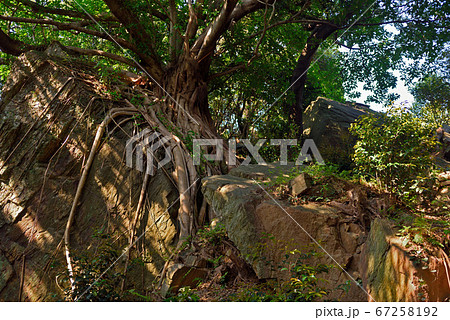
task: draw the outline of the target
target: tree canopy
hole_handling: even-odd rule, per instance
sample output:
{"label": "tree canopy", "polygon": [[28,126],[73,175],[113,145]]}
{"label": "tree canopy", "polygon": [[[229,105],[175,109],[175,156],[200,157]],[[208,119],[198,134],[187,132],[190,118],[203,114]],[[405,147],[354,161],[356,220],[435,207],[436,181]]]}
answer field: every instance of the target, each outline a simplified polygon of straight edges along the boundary
{"label": "tree canopy", "polygon": [[[291,116],[299,113],[294,110],[304,107],[304,92],[307,70],[317,60],[330,56],[330,46],[334,51],[337,46],[348,48],[348,52],[338,54],[340,62],[334,65],[335,77],[344,83],[347,92],[357,96],[354,90],[357,81],[365,81],[365,87],[375,93],[370,99],[379,102],[390,97],[387,90],[395,86],[396,79],[392,74],[393,69],[400,69],[405,79],[410,80],[434,66],[449,39],[448,31],[449,3],[443,0],[393,1],[330,0],[300,1],[266,0],[229,0],[225,1],[209,0],[192,1],[170,0],[138,0],[134,1],[112,0],[35,1],[27,0],[3,0],[0,6],[0,49],[5,54],[14,56],[28,50],[42,48],[54,41],[59,41],[70,50],[79,54],[106,58],[127,68],[148,73],[155,81],[163,86],[167,73],[176,68],[187,56],[194,60],[199,77],[213,88],[234,81],[239,86],[240,98],[250,85],[258,96],[271,103],[292,83],[297,97],[297,107],[290,110]],[[325,82],[325,77],[311,75],[311,82]],[[386,25],[394,26],[396,32],[387,31]],[[3,54],[1,62],[8,63],[8,58]],[[295,65],[294,60],[298,60],[293,77],[291,71]],[[333,90],[328,87],[322,91],[326,94]],[[222,82],[214,87],[214,81]]]}
{"label": "tree canopy", "polygon": [[[364,82],[364,88],[373,92],[368,101],[383,102],[394,100],[398,94],[388,92],[396,86],[395,70],[399,70],[402,78],[411,86],[415,81],[416,113],[427,116],[441,110],[439,122],[448,121],[448,61],[450,1],[444,0],[125,0],[0,0],[0,75],[3,82],[15,58],[32,50],[43,51],[56,41],[62,49],[77,59],[96,63],[98,69],[130,71],[145,79],[145,89],[136,85],[129,97],[137,92],[148,98],[146,103],[134,104],[125,98],[110,109],[99,125],[79,180],[64,234],[64,244],[70,282],[75,292],[75,277],[70,250],[70,230],[90,170],[106,129],[116,117],[140,115],[149,132],[161,134],[168,138],[172,174],[167,174],[178,190],[177,239],[179,248],[204,221],[206,201],[199,193],[201,176],[225,173],[229,166],[206,161],[199,166],[194,165],[191,153],[193,137],[215,139],[220,137],[261,138],[302,138],[303,110],[311,101],[321,95],[343,102],[348,97],[357,98],[357,82]],[[368,146],[360,143],[356,161],[368,174],[375,175],[388,171],[391,190],[413,187],[417,179],[405,184],[391,178],[395,173],[407,177],[428,164],[414,154],[428,152],[428,148],[415,148],[416,141],[424,136],[431,137],[429,128],[419,128],[418,119],[407,112],[389,120],[386,127],[377,127],[376,118],[362,122],[355,132],[370,142]],[[143,202],[149,177],[145,175],[136,212],[136,220]],[[398,159],[391,157],[393,145],[406,148]],[[380,152],[367,167],[368,152]],[[225,159],[230,159],[230,151],[224,146]],[[130,247],[134,242],[134,229],[129,238]],[[147,154],[147,166],[155,155]]]}

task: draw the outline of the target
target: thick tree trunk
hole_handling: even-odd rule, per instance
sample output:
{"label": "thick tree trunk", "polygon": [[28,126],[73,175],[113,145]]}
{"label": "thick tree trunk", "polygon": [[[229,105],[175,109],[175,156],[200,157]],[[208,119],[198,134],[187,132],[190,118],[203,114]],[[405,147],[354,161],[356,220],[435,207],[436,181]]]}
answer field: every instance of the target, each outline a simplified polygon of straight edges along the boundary
{"label": "thick tree trunk", "polygon": [[162,100],[156,118],[160,119],[160,126],[171,132],[160,131],[163,135],[172,135],[172,151],[176,180],[180,197],[180,206],[178,214],[179,240],[179,245],[194,232],[197,226],[197,203],[196,198],[199,185],[199,179],[198,168],[194,167],[191,153],[186,147],[185,138],[194,134],[195,138],[215,139],[219,137],[215,128],[208,105],[208,91],[206,79],[207,75],[201,72],[198,62],[186,55],[179,59],[177,64],[166,70],[161,86],[155,86],[154,94]]}
{"label": "thick tree trunk", "polygon": [[304,95],[307,73],[313,58],[318,49],[323,42],[329,36],[335,31],[337,30],[336,27],[326,24],[316,26],[312,31],[311,35],[308,38],[305,46],[298,60],[291,79],[291,83],[293,84],[292,89],[295,95],[295,104],[290,108],[289,117],[289,121],[293,121],[297,128],[297,139],[301,140],[303,132],[303,113]]}
{"label": "thick tree trunk", "polygon": [[198,64],[195,60],[185,56],[178,62],[176,66],[170,68],[166,73],[161,84],[163,88],[156,88],[157,96],[166,97],[166,101],[167,107],[164,113],[181,131],[183,134],[192,131],[196,133],[201,137],[205,137],[217,136],[208,106],[208,89],[206,79],[206,75],[201,72]]}

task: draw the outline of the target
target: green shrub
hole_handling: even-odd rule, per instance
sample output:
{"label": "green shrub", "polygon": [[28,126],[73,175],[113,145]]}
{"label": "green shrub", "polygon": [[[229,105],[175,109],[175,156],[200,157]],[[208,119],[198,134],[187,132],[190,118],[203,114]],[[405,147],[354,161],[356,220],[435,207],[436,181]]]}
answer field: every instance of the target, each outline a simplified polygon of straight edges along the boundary
{"label": "green shrub", "polygon": [[[231,301],[244,301],[248,302],[252,301],[267,302],[292,302],[299,301],[308,302],[317,301],[327,297],[330,291],[322,287],[325,281],[319,276],[324,273],[328,273],[333,266],[322,264],[310,264],[312,258],[323,255],[312,249],[307,252],[302,252],[296,249],[286,251],[282,265],[273,267],[289,274],[289,280],[282,281],[273,279],[261,284],[256,285],[241,289],[238,293],[231,297]],[[268,235],[269,240],[277,242],[272,237]],[[265,260],[263,256],[259,256],[259,259]],[[270,265],[271,261],[265,261]]]}
{"label": "green shrub", "polygon": [[205,226],[204,228],[200,229],[199,229],[197,234],[200,240],[203,240],[211,244],[215,245],[220,243],[226,236],[226,231],[225,226],[220,223],[218,223],[215,227],[209,226]]}
{"label": "green shrub", "polygon": [[191,288],[187,287],[181,287],[176,295],[172,295],[163,301],[170,302],[197,302],[201,299],[200,298]]}
{"label": "green shrub", "polygon": [[355,146],[355,152],[353,158],[358,169],[361,174],[374,178],[379,184],[383,188],[402,197],[420,191],[420,186],[428,179],[433,162],[431,156],[436,144],[431,127],[426,124],[404,108],[395,108],[380,116],[369,115],[360,118],[356,123],[351,125],[351,132],[357,136],[358,140]]}
{"label": "green shrub", "polygon": [[86,253],[73,257],[73,261],[75,277],[74,288],[73,292],[69,287],[66,291],[66,300],[103,302],[110,301],[121,301],[120,285],[123,278],[123,274],[115,270],[113,266],[120,254],[120,251],[111,245],[111,241],[108,235],[102,235],[100,244],[95,254]]}

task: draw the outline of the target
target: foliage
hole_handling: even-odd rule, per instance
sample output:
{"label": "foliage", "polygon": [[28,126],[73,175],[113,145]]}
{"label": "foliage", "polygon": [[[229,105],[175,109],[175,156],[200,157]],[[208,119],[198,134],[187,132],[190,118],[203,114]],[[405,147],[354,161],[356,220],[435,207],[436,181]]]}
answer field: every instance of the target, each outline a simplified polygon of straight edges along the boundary
{"label": "foliage", "polygon": [[100,245],[93,254],[87,253],[73,257],[75,276],[74,288],[73,292],[69,287],[66,291],[66,300],[103,302],[108,301],[121,301],[121,295],[119,291],[121,281],[123,278],[122,273],[117,271],[111,267],[120,255],[120,251],[112,246],[111,242],[108,235],[100,235],[101,239]]}
{"label": "foliage", "polygon": [[177,294],[172,295],[165,300],[165,301],[170,302],[198,302],[200,298],[199,297],[191,288],[187,287],[184,287],[180,288]]}
{"label": "foliage", "polygon": [[[313,163],[300,167],[296,167],[286,174],[279,174],[274,180],[265,183],[267,187],[273,194],[277,198],[289,201],[290,205],[300,205],[311,201],[318,202],[328,202],[341,196],[346,186],[353,181],[359,180],[359,177],[352,171],[341,170],[338,165],[329,163],[324,165]],[[310,181],[310,189],[303,194],[295,197],[291,192],[290,181],[302,173],[306,173],[306,179]]]}
{"label": "foliage", "polygon": [[[210,94],[210,104],[215,124],[220,134],[227,138],[233,137],[242,139],[264,137],[268,139],[273,138],[289,138],[295,136],[296,129],[288,117],[289,109],[295,101],[290,94],[281,95],[290,85],[289,81],[291,70],[286,68],[286,65],[295,65],[298,58],[298,53],[305,44],[307,34],[300,28],[294,28],[290,24],[269,32],[267,40],[263,41],[261,49],[266,53],[253,62],[251,66],[224,79],[217,79],[212,82]],[[341,55],[338,50],[325,51],[319,50],[318,54],[323,56],[319,62],[311,66],[309,71],[305,89],[304,108],[319,96],[324,96],[337,101],[344,102],[344,90],[340,64]],[[275,160],[279,156],[273,150],[278,151],[279,148],[265,146],[260,150],[265,159]],[[248,48],[244,46],[236,46],[232,56],[244,54]],[[234,63],[225,54],[224,58],[230,63]],[[270,150],[276,154],[271,157]]]}
{"label": "foliage", "polygon": [[6,55],[1,52],[0,53],[0,61],[3,60],[5,61],[5,64],[0,63],[0,89],[1,91],[3,86],[6,82],[6,80],[9,73],[9,67],[10,63],[7,62],[8,58]]}
{"label": "foliage", "polygon": [[198,230],[197,234],[199,238],[199,240],[203,240],[209,243],[214,245],[220,243],[220,241],[226,237],[226,230],[223,224],[218,223],[216,226],[208,226]]}
{"label": "foliage", "polygon": [[434,74],[430,74],[421,81],[416,84],[413,89],[412,92],[415,98],[415,102],[413,106],[413,112],[419,117],[432,124],[437,128],[445,124],[449,125],[450,113],[450,83],[447,77]]}
{"label": "foliage", "polygon": [[[364,26],[355,28],[350,32],[346,32],[339,41],[352,49],[346,50],[345,56],[342,60],[345,83],[344,86],[349,89],[353,89],[349,95],[351,98],[359,97],[360,93],[356,90],[358,81],[364,82],[364,89],[374,93],[367,98],[366,102],[389,103],[398,98],[398,93],[388,91],[389,87],[395,87],[397,81],[392,70],[400,70],[400,78],[409,84],[422,75],[440,68],[443,66],[440,56],[449,40],[448,32],[441,33],[441,27],[445,25],[444,21],[448,19],[450,8],[449,1],[436,1],[420,0],[415,2],[403,1],[375,1],[371,17],[365,20],[363,24],[369,20],[375,24],[381,20],[388,21],[393,21],[393,23],[376,27]],[[434,20],[431,24],[418,22]]]}
{"label": "foliage", "polygon": [[[107,82],[110,77],[110,70],[126,69],[136,72],[146,71],[158,82],[165,80],[163,74],[184,60],[181,55],[194,56],[198,53],[205,35],[218,24],[213,43],[207,45],[208,58],[203,54],[196,57],[209,84],[211,107],[219,133],[227,137],[237,136],[243,138],[261,136],[283,138],[295,131],[288,116],[295,99],[289,92],[293,68],[302,57],[303,52],[314,43],[314,57],[303,67],[308,68],[306,80],[303,107],[320,94],[342,102],[345,93],[352,97],[359,95],[354,90],[358,81],[365,82],[365,88],[375,93],[369,100],[378,102],[396,97],[387,90],[397,85],[392,70],[401,70],[404,80],[412,81],[417,75],[434,70],[439,63],[440,54],[448,44],[449,38],[445,23],[449,16],[449,2],[444,0],[392,1],[375,1],[370,5],[364,0],[303,1],[273,0],[266,1],[248,0],[249,11],[240,15],[241,2],[237,0],[235,9],[227,19],[221,19],[223,24],[214,22],[221,12],[224,1],[207,0],[190,2],[178,0],[144,1],[111,1],[94,0],[62,1],[33,1],[5,0],[0,3],[0,29],[25,49],[42,48],[57,40],[64,46],[92,50],[87,56],[99,66],[108,66],[100,70]],[[319,30],[331,26],[330,34],[322,38],[316,37]],[[134,63],[127,64],[122,58],[137,60],[143,68],[136,68]],[[122,41],[120,47],[102,31],[107,32]],[[198,23],[188,37],[188,27],[194,19]],[[0,68],[0,77],[4,78],[8,64]],[[125,10],[129,13],[125,18],[116,13]],[[108,58],[98,52],[111,54]],[[113,7],[121,7],[115,13]],[[412,62],[407,64],[405,58]]]}
{"label": "foliage", "polygon": [[[398,233],[403,241],[403,245],[411,250],[414,250],[415,255],[419,257],[422,256],[426,259],[427,254],[435,254],[435,248],[448,249],[450,244],[448,235],[450,234],[449,230],[450,224],[449,215],[439,216],[427,216],[422,213],[418,212],[413,216],[413,220],[411,224],[401,226]],[[427,263],[427,260],[422,261]]]}
{"label": "foliage", "polygon": [[322,178],[331,177],[338,177],[343,179],[350,180],[354,178],[352,171],[348,170],[340,170],[339,165],[332,163],[327,163],[324,165],[313,163],[309,165],[304,167],[303,168],[303,172],[307,173],[312,177],[314,182],[316,182]]}
{"label": "foliage", "polygon": [[363,175],[376,179],[380,186],[391,192],[403,197],[409,196],[416,192],[420,192],[420,185],[426,182],[432,169],[432,160],[431,155],[434,150],[436,143],[434,139],[432,130],[416,116],[406,109],[400,107],[389,110],[387,114],[378,116],[370,115],[362,117],[351,128],[351,132],[357,136],[358,140],[355,146],[354,160],[358,170]]}
{"label": "foliage", "polygon": [[325,281],[319,276],[324,273],[328,273],[332,266],[323,264],[312,265],[307,261],[321,254],[313,250],[304,253],[296,249],[287,251],[282,266],[278,266],[281,272],[285,272],[289,273],[289,280],[281,281],[275,280],[271,280],[265,283],[241,289],[232,299],[234,301],[263,301],[267,302],[284,301],[299,302],[297,301],[310,302],[320,300],[326,297],[331,292],[321,287],[321,283]]}

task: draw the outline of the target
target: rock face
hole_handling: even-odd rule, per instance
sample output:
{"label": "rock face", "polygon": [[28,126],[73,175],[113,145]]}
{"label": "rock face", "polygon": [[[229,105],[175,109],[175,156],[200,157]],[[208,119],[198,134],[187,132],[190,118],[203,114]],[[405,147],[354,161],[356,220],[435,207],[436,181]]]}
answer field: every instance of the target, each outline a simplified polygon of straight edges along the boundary
{"label": "rock face", "polygon": [[[98,126],[109,109],[117,104],[107,96],[107,91],[91,71],[93,66],[61,56],[50,56],[58,53],[57,49],[44,52],[29,52],[19,57],[4,88],[0,106],[0,301],[15,301],[18,297],[20,278],[22,271],[22,255],[26,257],[23,294],[23,300],[28,301],[60,299],[62,295],[60,288],[64,283],[55,284],[55,279],[58,274],[65,272],[65,259],[60,245],[83,165],[89,153]],[[128,233],[137,205],[143,178],[140,172],[125,165],[125,146],[127,139],[135,133],[136,127],[129,122],[121,128],[112,123],[91,169],[76,216],[71,238],[73,255],[85,251],[95,255],[99,238],[93,239],[93,235],[106,233],[116,235],[114,244],[120,249],[128,243]],[[139,279],[136,288],[148,286],[161,269],[171,252],[171,245],[176,235],[176,228],[172,218],[176,214],[177,205],[168,208],[177,199],[178,193],[171,181],[163,172],[158,172],[149,182],[147,200],[136,232],[137,236],[146,230],[139,251],[144,262],[144,271],[140,266],[135,278],[133,268],[128,273],[130,279]],[[125,119],[118,118],[117,123]]]}
{"label": "rock face", "polygon": [[301,174],[297,176],[297,177],[290,181],[290,184],[291,192],[293,196],[297,196],[303,193],[308,190],[311,186],[311,177],[305,173],[301,173]]}
{"label": "rock face", "polygon": [[[317,204],[311,204],[293,207],[285,203],[277,202],[270,198],[264,190],[265,183],[276,179],[277,173],[287,176],[292,167],[274,166],[269,170],[266,166],[258,165],[251,165],[230,170],[229,175],[208,177],[202,181],[202,189],[207,200],[219,220],[226,228],[229,237],[240,251],[243,256],[253,267],[259,278],[286,278],[287,274],[278,272],[278,267],[284,267],[286,247],[303,251],[309,250],[308,245],[314,245],[313,239],[319,242],[323,248],[314,248],[323,255],[310,263],[340,264],[355,280],[361,276],[357,272],[360,248],[364,238],[361,228],[355,224],[346,222],[338,214],[336,210],[328,206]],[[367,301],[364,291],[357,287],[355,283],[351,283],[350,292],[346,294],[339,290],[335,290],[331,298],[350,301]],[[323,277],[330,281],[331,286],[344,283],[349,279],[348,275],[339,268],[335,268]],[[256,253],[264,258],[255,259]],[[270,171],[271,175],[266,176],[264,172]],[[258,181],[250,178],[259,177]]]}
{"label": "rock face", "polygon": [[376,219],[372,224],[371,230],[362,252],[362,256],[361,265],[363,276],[364,285],[371,296],[370,300],[379,302],[388,301],[403,301],[407,302],[416,301],[446,301],[450,296],[450,279],[448,275],[450,272],[447,256],[441,250],[425,265],[418,259],[409,254],[407,249],[403,246],[401,239],[397,237],[387,221]]}
{"label": "rock face", "polygon": [[8,260],[0,253],[0,291],[5,287],[12,276],[13,270],[13,269]]}
{"label": "rock face", "polygon": [[341,165],[345,168],[350,164],[350,156],[353,152],[353,146],[356,141],[354,137],[350,134],[348,130],[351,124],[355,122],[357,118],[363,115],[374,112],[366,106],[359,104],[352,104],[350,103],[344,104],[321,97],[320,97],[305,109],[303,123],[305,138],[313,139],[319,150],[324,160]]}
{"label": "rock face", "polygon": [[[308,251],[311,246],[323,255],[307,261],[313,265],[322,263],[338,266],[322,277],[329,281],[328,289],[334,290],[330,298],[345,301],[444,301],[450,297],[450,263],[444,252],[440,251],[430,257],[428,265],[419,262],[402,244],[402,239],[396,236],[387,220],[377,219],[372,223],[368,236],[363,230],[362,226],[342,214],[337,208],[318,203],[294,206],[280,200],[275,200],[263,190],[270,181],[281,181],[275,172],[289,180],[289,171],[293,168],[273,165],[269,168],[261,165],[251,165],[230,170],[228,175],[203,178],[202,189],[207,200],[218,220],[225,226],[228,235],[244,257],[253,267],[259,279],[272,278],[285,279],[288,274],[280,272],[279,268],[284,266],[286,248],[296,248],[303,252]],[[347,293],[336,290],[336,286],[343,283],[350,279],[351,286]],[[363,288],[355,284],[349,276],[363,284]]]}

